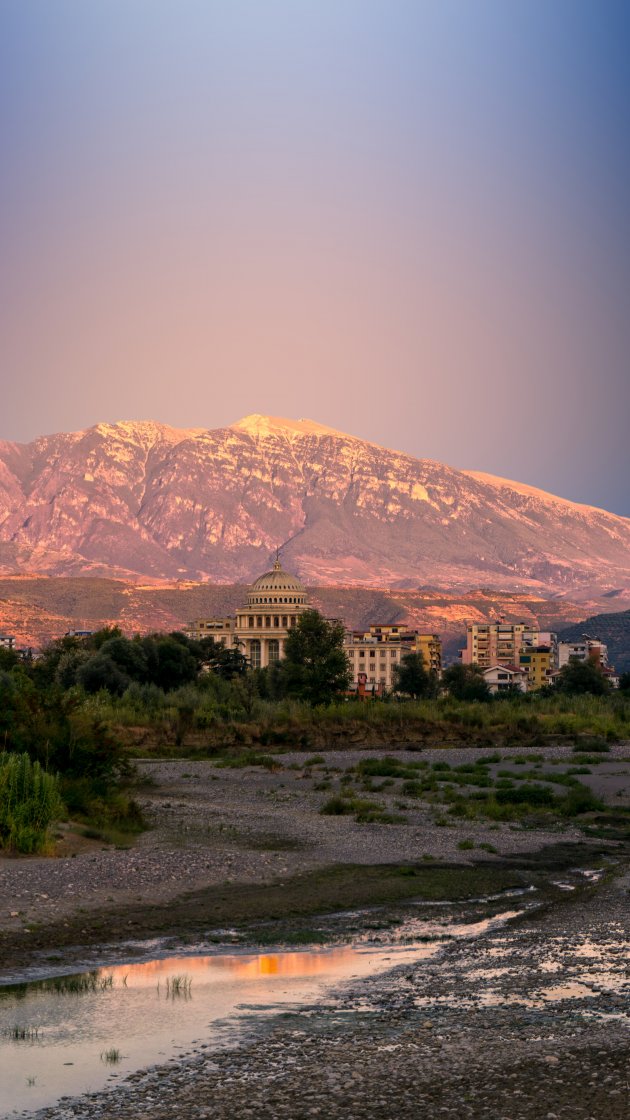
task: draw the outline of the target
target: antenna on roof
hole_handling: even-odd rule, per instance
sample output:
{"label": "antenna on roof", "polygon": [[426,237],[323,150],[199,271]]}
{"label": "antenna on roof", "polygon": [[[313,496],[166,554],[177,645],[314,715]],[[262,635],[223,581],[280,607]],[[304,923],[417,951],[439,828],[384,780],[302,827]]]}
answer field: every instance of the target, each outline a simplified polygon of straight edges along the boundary
{"label": "antenna on roof", "polygon": [[276,555],[274,563],[274,570],[280,570],[281,566],[280,557],[279,552],[280,554],[280,548],[278,545],[276,548]]}

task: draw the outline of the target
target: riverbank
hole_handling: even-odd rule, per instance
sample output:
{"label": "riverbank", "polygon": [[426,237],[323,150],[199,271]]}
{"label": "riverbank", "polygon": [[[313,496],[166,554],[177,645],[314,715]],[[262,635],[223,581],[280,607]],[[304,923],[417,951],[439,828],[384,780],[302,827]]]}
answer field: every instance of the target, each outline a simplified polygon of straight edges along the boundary
{"label": "riverbank", "polygon": [[331,992],[326,1002],[257,1020],[254,1037],[231,1050],[199,1049],[167,1065],[138,1074],[109,1091],[61,1104],[37,1114],[39,1120],[224,1120],[328,1117],[349,1120],[381,1120],[443,1117],[500,1120],[625,1120],[629,1108],[628,1063],[630,1056],[630,987],[626,973],[629,874],[625,872],[586,889],[578,898],[571,892],[551,906],[526,914],[515,925],[493,929],[475,940],[449,943],[438,956]]}
{"label": "riverbank", "polygon": [[[483,761],[485,782],[500,782],[504,766],[524,776],[531,770],[558,780],[574,767],[575,755],[569,748],[557,747],[523,757],[516,749],[498,754],[472,749],[395,752],[397,766],[425,766],[438,792],[410,796],[403,776],[374,778],[360,770],[383,756],[355,749],[309,757],[297,751],[262,758],[265,764],[220,765],[212,761],[166,760],[139,763],[141,804],[151,827],[124,850],[84,835],[75,853],[57,858],[0,859],[0,974],[30,961],[78,960],[83,948],[152,937],[198,938],[237,925],[251,938],[257,923],[283,921],[294,938],[309,917],[354,906],[395,905],[414,897],[466,899],[533,882],[533,878],[575,865],[594,866],[608,854],[613,860],[622,842],[598,828],[589,836],[577,820],[542,813],[523,819],[493,820],[453,816],[440,799],[456,780],[459,793],[468,791],[461,768]],[[579,779],[610,804],[625,808],[630,801],[630,765],[627,744],[598,757]],[[351,789],[357,804],[370,804],[369,819],[357,820],[358,813],[322,814],[327,801],[344,791],[344,809]],[[58,841],[62,852],[69,844],[67,828]]]}
{"label": "riverbank", "polygon": [[[328,993],[323,1002],[252,1016],[247,1037],[226,1027],[226,1036],[239,1045],[226,1050],[203,1043],[166,1065],[135,1074],[108,1090],[42,1111],[40,1120],[214,1120],[333,1118],[379,1120],[450,1116],[478,1120],[625,1120],[629,1103],[627,1089],[628,1033],[627,922],[630,906],[626,817],[630,791],[629,746],[620,745],[586,763],[564,746],[540,752],[459,750],[397,751],[393,762],[372,751],[351,750],[308,757],[296,751],[261,759],[140,762],[142,808],[153,827],[124,851],[84,836],[74,856],[0,860],[0,964],[2,978],[67,972],[101,962],[147,957],[146,938],[158,938],[160,946],[237,946],[388,942],[410,913],[449,916],[482,919],[509,908],[522,913],[515,922],[471,940],[444,943],[436,957]],[[477,796],[534,782],[563,793],[579,761],[579,780],[608,808],[575,818],[546,810],[497,820],[472,814]],[[351,812],[321,812],[329,800],[350,805]],[[67,830],[58,844],[70,844]]]}

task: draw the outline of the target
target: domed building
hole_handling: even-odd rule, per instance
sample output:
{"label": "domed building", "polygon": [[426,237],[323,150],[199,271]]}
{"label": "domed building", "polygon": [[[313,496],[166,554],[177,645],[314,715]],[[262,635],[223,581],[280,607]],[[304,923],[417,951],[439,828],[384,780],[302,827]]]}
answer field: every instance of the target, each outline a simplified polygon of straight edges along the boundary
{"label": "domed building", "polygon": [[305,589],[296,577],[284,571],[277,557],[272,569],[259,577],[250,588],[247,598],[247,606],[237,610],[234,630],[235,644],[248,659],[252,668],[264,667],[282,658],[286,639],[291,629],[295,626],[300,615],[309,605]]}
{"label": "domed building", "polygon": [[194,638],[212,637],[230,647],[239,649],[247,658],[252,668],[262,668],[283,658],[285,641],[291,629],[296,626],[300,614],[310,606],[305,588],[297,578],[284,570],[277,555],[272,569],[259,577],[249,589],[246,605],[238,609],[235,615],[223,618],[196,619],[185,631],[188,636]]}

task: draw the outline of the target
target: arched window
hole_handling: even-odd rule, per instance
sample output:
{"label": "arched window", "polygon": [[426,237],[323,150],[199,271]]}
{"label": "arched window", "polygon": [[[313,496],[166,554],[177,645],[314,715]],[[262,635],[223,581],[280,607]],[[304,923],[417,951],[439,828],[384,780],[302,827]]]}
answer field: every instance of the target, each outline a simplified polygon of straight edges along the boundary
{"label": "arched window", "polygon": [[258,639],[250,641],[250,664],[252,669],[258,669],[261,665],[261,643]]}

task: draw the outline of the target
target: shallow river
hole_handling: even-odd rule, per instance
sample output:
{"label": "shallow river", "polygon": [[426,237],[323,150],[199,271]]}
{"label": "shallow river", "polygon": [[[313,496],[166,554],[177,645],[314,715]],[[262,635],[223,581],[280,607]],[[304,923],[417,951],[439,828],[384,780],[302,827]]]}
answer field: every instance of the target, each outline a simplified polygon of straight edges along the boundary
{"label": "shallow river", "polygon": [[197,955],[160,956],[77,974],[0,987],[0,1117],[11,1117],[56,1103],[60,1098],[95,1091],[136,1070],[178,1059],[181,1055],[210,1047],[233,1045],[240,1039],[245,1023],[294,1005],[315,1003],[341,982],[365,977],[435,955],[443,944],[439,937],[474,937],[514,916],[512,910],[472,925],[410,922],[407,929],[418,937],[434,936],[435,940],[401,944],[400,937],[391,945],[360,945],[298,951],[238,952]]}

